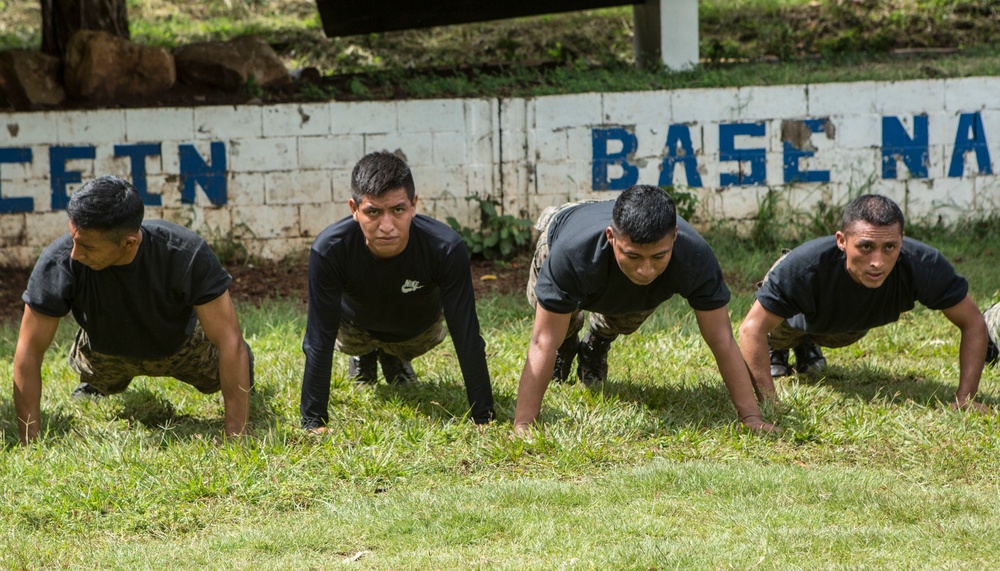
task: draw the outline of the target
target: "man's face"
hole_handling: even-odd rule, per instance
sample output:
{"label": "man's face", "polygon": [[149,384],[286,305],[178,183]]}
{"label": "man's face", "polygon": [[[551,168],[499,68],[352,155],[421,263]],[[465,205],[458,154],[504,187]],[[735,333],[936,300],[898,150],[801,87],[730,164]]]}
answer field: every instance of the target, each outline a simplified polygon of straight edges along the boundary
{"label": "man's face", "polygon": [[643,244],[633,243],[628,235],[616,235],[612,227],[607,227],[606,232],[607,239],[612,246],[615,258],[621,270],[634,284],[642,286],[650,284],[665,271],[671,259],[674,245],[677,235],[677,227],[658,242]]}
{"label": "man's face", "polygon": [[404,188],[400,188],[376,197],[363,194],[360,205],[352,199],[348,201],[354,219],[360,225],[368,247],[374,256],[384,259],[394,257],[404,250],[408,242],[411,222],[416,214],[416,195],[411,203]]}
{"label": "man's face", "polygon": [[846,269],[855,282],[869,288],[877,288],[881,286],[894,268],[899,256],[903,235],[900,225],[877,226],[857,220],[844,230],[836,232],[837,246],[846,253]]}
{"label": "man's face", "polygon": [[138,241],[135,236],[128,236],[117,242],[109,239],[109,233],[97,230],[77,228],[73,223],[69,221],[69,230],[74,243],[71,255],[72,259],[81,263],[91,269],[98,271],[114,265],[125,265],[131,262],[134,258]]}

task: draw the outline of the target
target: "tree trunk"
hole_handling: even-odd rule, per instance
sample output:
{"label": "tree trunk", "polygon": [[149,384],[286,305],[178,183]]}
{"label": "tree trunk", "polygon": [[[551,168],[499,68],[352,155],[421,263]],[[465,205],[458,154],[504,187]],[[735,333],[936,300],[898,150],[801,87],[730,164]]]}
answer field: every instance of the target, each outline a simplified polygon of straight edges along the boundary
{"label": "tree trunk", "polygon": [[42,52],[62,58],[68,41],[77,30],[98,30],[107,32],[113,35],[128,39],[130,35],[127,12],[127,0],[40,0],[43,26],[42,43]]}

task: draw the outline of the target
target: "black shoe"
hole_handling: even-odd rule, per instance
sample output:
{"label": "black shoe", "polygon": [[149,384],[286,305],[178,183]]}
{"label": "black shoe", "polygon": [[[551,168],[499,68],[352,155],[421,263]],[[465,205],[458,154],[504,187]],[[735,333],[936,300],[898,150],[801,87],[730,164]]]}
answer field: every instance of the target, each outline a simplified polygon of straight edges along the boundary
{"label": "black shoe", "polygon": [[788,376],[792,374],[791,367],[789,363],[789,350],[785,349],[781,350],[774,350],[769,348],[770,362],[770,370],[772,378],[776,378]]}
{"label": "black shoe", "polygon": [[991,340],[988,341],[986,360],[986,365],[991,367],[996,365],[1000,356],[1000,352],[997,347],[995,343]]}
{"label": "black shoe", "polygon": [[579,346],[579,342],[575,335],[564,341],[557,350],[556,354],[555,363],[551,379],[552,381],[561,382],[566,382],[571,374],[573,361],[577,354]]}
{"label": "black shoe", "polygon": [[796,372],[802,374],[813,374],[817,373],[827,365],[826,361],[819,347],[811,342],[807,341],[794,348],[794,352],[796,360]]}
{"label": "black shoe", "polygon": [[377,377],[377,352],[373,351],[367,354],[359,356],[351,356],[348,361],[348,378],[353,382],[356,387],[362,387],[376,384],[378,380]]}
{"label": "black shoe", "polygon": [[609,349],[614,338],[610,339],[596,335],[592,331],[588,331],[579,345],[578,354],[578,364],[577,375],[580,382],[584,384],[587,388],[596,389],[600,388],[607,378],[608,369],[607,358]]}
{"label": "black shoe", "polygon": [[407,385],[416,383],[418,379],[411,365],[410,361],[405,361],[395,356],[379,350],[377,354],[379,363],[381,364],[383,375],[389,384],[402,385]]}
{"label": "black shoe", "polygon": [[80,383],[74,390],[72,393],[72,398],[77,399],[96,399],[105,397],[105,395],[87,383]]}

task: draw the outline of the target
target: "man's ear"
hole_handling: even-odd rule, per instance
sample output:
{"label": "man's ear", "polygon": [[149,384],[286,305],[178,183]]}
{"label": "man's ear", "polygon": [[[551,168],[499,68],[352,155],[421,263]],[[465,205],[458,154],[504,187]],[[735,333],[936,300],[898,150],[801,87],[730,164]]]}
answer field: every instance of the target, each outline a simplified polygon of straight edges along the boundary
{"label": "man's ear", "polygon": [[838,248],[842,251],[846,251],[847,242],[847,238],[845,234],[841,231],[837,231],[835,234]]}
{"label": "man's ear", "polygon": [[613,242],[614,238],[614,232],[613,227],[609,226],[606,229],[606,237],[609,242]]}
{"label": "man's ear", "polygon": [[414,209],[416,209],[418,198],[417,194],[416,196],[415,194],[411,204]]}
{"label": "man's ear", "polygon": [[348,204],[350,208],[352,216],[355,221],[358,221],[359,207],[352,197],[351,199],[348,200]]}

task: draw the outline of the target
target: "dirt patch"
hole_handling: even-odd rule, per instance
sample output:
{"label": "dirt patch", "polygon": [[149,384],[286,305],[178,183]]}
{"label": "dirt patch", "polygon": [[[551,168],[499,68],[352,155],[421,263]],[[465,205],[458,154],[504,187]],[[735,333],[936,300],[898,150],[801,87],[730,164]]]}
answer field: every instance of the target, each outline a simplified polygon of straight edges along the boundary
{"label": "dirt patch", "polygon": [[[308,287],[307,283],[308,269],[307,259],[276,262],[261,262],[250,264],[231,264],[226,267],[234,279],[230,291],[236,305],[249,304],[259,305],[265,299],[283,298],[296,299],[304,310],[306,306]],[[513,294],[523,294],[527,280],[529,260],[525,258],[512,262],[493,262],[482,260],[472,260],[473,283],[477,299],[492,295]],[[23,312],[21,296],[25,290],[32,268],[4,267],[0,269],[0,323],[19,322]]]}

